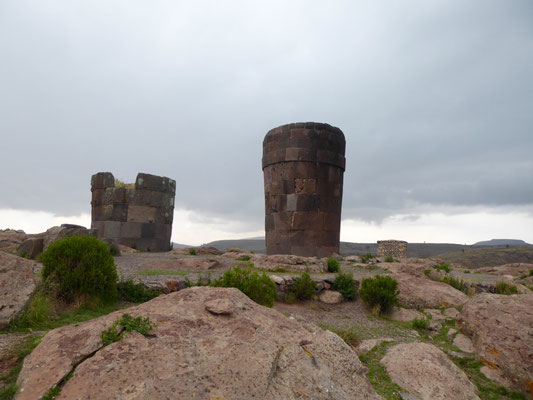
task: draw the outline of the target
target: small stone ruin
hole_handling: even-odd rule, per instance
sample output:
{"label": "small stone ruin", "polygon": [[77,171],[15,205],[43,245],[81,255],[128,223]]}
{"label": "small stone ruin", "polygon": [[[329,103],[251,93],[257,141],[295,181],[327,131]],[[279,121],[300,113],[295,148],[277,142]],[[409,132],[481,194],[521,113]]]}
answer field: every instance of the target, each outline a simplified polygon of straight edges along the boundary
{"label": "small stone ruin", "polygon": [[326,257],[339,252],[342,195],[343,189],[343,176],[345,168],[345,138],[341,129],[322,123],[307,122],[289,124],[270,130],[264,138],[262,166],[264,175],[266,249],[268,254],[289,254],[310,257]]}
{"label": "small stone ruin", "polygon": [[381,241],[377,241],[378,257],[384,257],[391,256],[398,259],[407,258],[407,241],[389,240],[383,240]]}
{"label": "small stone ruin", "polygon": [[101,172],[91,176],[92,208],[92,219],[91,228],[96,230],[97,237],[109,242],[126,245],[144,251],[168,251],[170,247],[176,183],[173,179],[143,173],[139,173],[134,184],[115,184],[115,179],[112,173],[106,172]]}

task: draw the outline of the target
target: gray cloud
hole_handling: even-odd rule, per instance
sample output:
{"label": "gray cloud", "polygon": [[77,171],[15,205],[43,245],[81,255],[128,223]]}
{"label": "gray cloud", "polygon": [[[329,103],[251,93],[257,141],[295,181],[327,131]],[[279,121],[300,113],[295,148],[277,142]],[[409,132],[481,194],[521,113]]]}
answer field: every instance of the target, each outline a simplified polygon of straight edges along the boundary
{"label": "gray cloud", "polygon": [[345,217],[377,221],[399,212],[415,216],[422,207],[465,206],[516,207],[533,204],[533,133],[533,79],[533,7],[529,1],[453,1],[325,2],[301,1],[179,2],[130,2],[8,1],[0,3],[0,127],[2,164],[0,206],[68,213],[89,212],[89,175],[99,171],[110,171],[122,179],[131,182],[139,171],[169,176],[178,181],[176,206],[203,213],[203,218],[224,217],[241,220],[250,226],[261,226],[264,212],[262,174],[260,166],[262,139],[269,129],[287,122],[322,121],[341,127],[347,138],[347,165],[343,211]]}

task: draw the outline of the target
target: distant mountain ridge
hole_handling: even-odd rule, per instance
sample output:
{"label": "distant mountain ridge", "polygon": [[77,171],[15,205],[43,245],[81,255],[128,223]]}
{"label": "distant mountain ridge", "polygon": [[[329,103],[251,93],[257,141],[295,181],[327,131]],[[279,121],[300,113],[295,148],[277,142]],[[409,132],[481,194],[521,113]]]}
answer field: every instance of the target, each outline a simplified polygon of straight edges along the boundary
{"label": "distant mountain ridge", "polygon": [[524,246],[529,244],[522,240],[512,239],[490,239],[492,240],[485,241],[481,241],[474,244],[474,246],[508,246],[506,245],[513,246]]}
{"label": "distant mountain ridge", "polygon": [[[506,238],[503,245],[494,244],[482,245],[477,244],[471,245],[465,245],[449,243],[408,243],[407,257],[432,257],[443,254],[456,252],[460,252],[471,249],[491,247],[506,246],[516,247],[521,246],[528,246],[527,243],[521,240],[511,240],[517,244],[510,244]],[[200,247],[214,247],[223,252],[230,247],[236,247],[257,253],[266,253],[265,238],[257,237],[253,238],[215,241],[203,245]],[[340,242],[340,253],[345,256],[350,255],[360,255],[368,253],[377,254],[377,243],[364,243]]]}

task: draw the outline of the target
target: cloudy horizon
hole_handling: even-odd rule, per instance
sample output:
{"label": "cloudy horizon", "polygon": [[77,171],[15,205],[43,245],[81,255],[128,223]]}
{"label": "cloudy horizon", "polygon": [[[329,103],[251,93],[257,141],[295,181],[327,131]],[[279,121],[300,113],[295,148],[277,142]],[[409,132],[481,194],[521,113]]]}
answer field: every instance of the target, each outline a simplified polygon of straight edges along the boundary
{"label": "cloudy horizon", "polygon": [[533,244],[533,78],[533,3],[526,1],[369,1],[218,1],[175,2],[165,1],[51,1],[0,0],[0,156],[5,169],[0,176],[0,228],[23,229],[34,234],[65,221],[90,226],[90,176],[105,170],[124,181],[133,182],[138,172],[167,176],[177,181],[173,241],[195,245],[221,239],[264,235],[264,198],[261,165],[262,141],[267,131],[285,123],[305,121],[326,122],[343,130],[347,140],[341,235],[342,241],[367,242],[392,238],[416,242],[472,243],[493,238],[521,239]]}

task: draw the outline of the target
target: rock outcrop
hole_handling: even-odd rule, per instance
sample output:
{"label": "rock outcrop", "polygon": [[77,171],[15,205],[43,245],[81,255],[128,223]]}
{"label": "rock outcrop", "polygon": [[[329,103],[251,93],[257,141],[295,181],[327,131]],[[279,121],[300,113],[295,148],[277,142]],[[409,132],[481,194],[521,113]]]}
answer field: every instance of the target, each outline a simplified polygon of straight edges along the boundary
{"label": "rock outcrop", "polygon": [[463,331],[468,333],[472,338],[476,354],[482,358],[488,364],[496,369],[501,370],[502,374],[514,382],[513,389],[528,393],[528,389],[532,391],[529,395],[533,395],[533,295],[513,295],[509,296],[484,293],[474,297],[465,304],[459,316]]}
{"label": "rock outcrop", "polygon": [[431,344],[423,343],[402,343],[388,349],[385,357],[381,360],[393,382],[406,389],[423,400],[453,399],[460,400],[480,400],[476,393],[477,389],[468,379],[466,375],[439,349]]}
{"label": "rock outcrop", "polygon": [[509,263],[511,264],[506,264],[498,266],[492,267],[485,267],[477,269],[476,272],[489,274],[502,276],[506,275],[517,276],[525,274],[529,274],[529,271],[533,269],[533,264],[523,263]]}
{"label": "rock outcrop", "polygon": [[9,324],[24,308],[30,299],[37,286],[38,282],[35,275],[41,268],[40,264],[34,261],[25,259],[15,255],[0,251],[0,329]]}
{"label": "rock outcrop", "polygon": [[29,236],[25,232],[21,230],[6,229],[4,230],[0,230],[0,251],[4,251],[9,252],[15,251],[24,241]]}
{"label": "rock outcrop", "polygon": [[[36,399],[61,382],[62,390],[57,399],[89,398],[94,399],[124,398],[133,399],[282,399],[380,399],[364,376],[363,367],[356,355],[338,336],[313,325],[292,320],[274,310],[258,305],[236,289],[196,287],[159,297],[149,302],[74,326],[67,326],[50,331],[35,350],[26,358],[17,383],[21,385],[17,395],[17,400]],[[126,335],[122,340],[103,347],[100,333],[126,312],[133,316],[149,317],[157,326],[148,337],[134,332]],[[72,375],[67,382],[62,381],[71,371]]]}
{"label": "rock outcrop", "polygon": [[398,298],[401,304],[407,307],[414,308],[424,308],[457,307],[467,302],[469,298],[465,294],[449,285],[418,277],[403,273],[390,275],[398,281],[398,288],[400,292]]}

